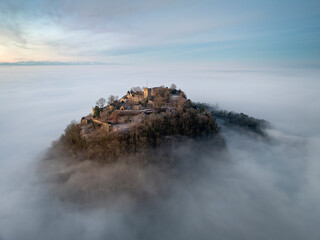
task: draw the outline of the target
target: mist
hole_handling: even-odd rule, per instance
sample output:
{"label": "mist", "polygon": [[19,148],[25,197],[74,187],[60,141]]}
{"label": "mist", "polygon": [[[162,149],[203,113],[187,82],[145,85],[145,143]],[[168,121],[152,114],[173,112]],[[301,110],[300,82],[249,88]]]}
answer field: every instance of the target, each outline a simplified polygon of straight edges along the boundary
{"label": "mist", "polygon": [[[319,239],[320,210],[318,206],[320,195],[318,184],[320,179],[320,129],[318,124],[320,120],[319,71],[310,69],[286,69],[209,71],[204,69],[154,68],[149,69],[119,66],[44,66],[40,67],[0,67],[0,131],[1,135],[0,148],[0,239],[154,239]],[[221,125],[221,131],[228,146],[222,151],[213,150],[207,154],[197,155],[192,153],[192,149],[181,146],[174,151],[183,163],[198,162],[197,167],[186,164],[183,174],[173,175],[162,170],[151,168],[142,171],[136,167],[122,164],[101,168],[88,161],[75,166],[66,162],[43,167],[43,158],[52,141],[57,139],[71,120],[78,120],[88,113],[97,99],[111,94],[121,96],[132,86],[144,86],[148,81],[148,86],[169,85],[173,82],[184,91],[192,101],[219,105],[221,109],[245,113],[269,121],[271,125],[265,138],[239,128],[232,128]],[[143,203],[134,193],[113,195],[107,192],[99,199],[93,195],[85,199],[94,204],[80,202],[81,194],[105,183],[112,185],[118,176],[126,176],[118,181],[127,180],[149,199]],[[50,173],[68,174],[68,178],[57,184]]]}

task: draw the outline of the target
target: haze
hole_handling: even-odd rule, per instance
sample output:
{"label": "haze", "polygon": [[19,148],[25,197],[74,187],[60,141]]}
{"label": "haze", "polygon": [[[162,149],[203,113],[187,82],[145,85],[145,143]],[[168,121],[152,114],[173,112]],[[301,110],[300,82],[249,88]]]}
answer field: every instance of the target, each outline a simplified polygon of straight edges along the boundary
{"label": "haze", "polygon": [[[317,207],[320,198],[319,183],[319,121],[318,72],[314,70],[303,70],[231,71],[194,70],[183,71],[172,69],[153,69],[145,70],[132,67],[88,66],[62,66],[46,67],[0,67],[1,84],[0,97],[0,110],[3,114],[1,120],[1,175],[0,235],[2,239],[102,239],[108,237],[115,239],[131,238],[158,239],[195,239],[234,239],[238,238],[253,239],[315,239],[319,236],[318,225],[320,213]],[[194,100],[214,104],[218,103],[221,108],[243,112],[270,121],[272,128],[267,132],[271,137],[271,142],[267,142],[243,132],[223,129],[223,133],[227,141],[229,152],[227,162],[217,163],[217,159],[206,159],[203,167],[208,170],[196,174],[196,179],[187,185],[182,182],[175,182],[173,194],[166,200],[159,200],[157,207],[151,211],[147,208],[140,210],[131,207],[130,201],[119,202],[108,207],[93,209],[75,208],[64,202],[48,190],[50,186],[39,178],[38,167],[42,154],[50,145],[52,141],[58,138],[67,124],[73,119],[78,120],[90,111],[91,107],[99,97],[114,94],[121,95],[130,86],[144,85],[147,78],[150,85],[169,84],[173,82],[186,91],[188,97]]]}
{"label": "haze", "polygon": [[[314,0],[225,1],[207,0],[119,1],[85,0],[71,1],[29,0],[0,0],[0,240],[75,239],[259,239],[319,239],[320,207],[320,162],[320,81],[320,1]],[[110,94],[122,96],[133,86],[169,86],[173,83],[183,90],[192,101],[208,103],[230,111],[241,112],[270,122],[267,140],[243,130],[225,127],[221,129],[228,146],[224,156],[213,151],[212,157],[197,157],[187,147],[176,150],[189,155],[185,160],[199,158],[200,166],[195,171],[185,170],[189,180],[177,179],[170,182],[170,193],[151,202],[135,205],[135,199],[129,197],[117,198],[109,204],[88,207],[63,200],[52,190],[54,183],[48,179],[51,175],[40,167],[44,156],[52,141],[57,140],[71,120],[79,120],[90,112],[91,108],[100,97],[107,98]],[[106,173],[115,174],[109,168],[98,169],[86,163],[75,168],[69,183],[58,187],[62,190],[91,186],[92,178],[102,181]],[[148,172],[143,172],[142,176],[153,176]]]}

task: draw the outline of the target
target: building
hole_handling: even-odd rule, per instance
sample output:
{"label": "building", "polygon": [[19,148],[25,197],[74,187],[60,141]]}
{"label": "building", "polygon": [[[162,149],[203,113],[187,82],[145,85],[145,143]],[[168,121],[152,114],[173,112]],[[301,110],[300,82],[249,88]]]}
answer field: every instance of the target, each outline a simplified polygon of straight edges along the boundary
{"label": "building", "polygon": [[134,103],[136,104],[144,100],[144,96],[142,92],[136,92],[128,91],[126,95],[120,99],[120,102],[123,103],[129,103],[133,104]]}
{"label": "building", "polygon": [[145,99],[149,99],[152,97],[150,96],[155,96],[155,89],[157,88],[144,88],[144,97]]}
{"label": "building", "polygon": [[106,131],[108,132],[112,130],[113,128],[113,123],[111,122],[103,122],[99,120],[95,119],[92,119],[92,122],[95,123],[100,127],[100,126],[104,126]]}
{"label": "building", "polygon": [[129,100],[128,99],[127,95],[125,96],[120,99],[120,103],[125,103]]}
{"label": "building", "polygon": [[144,88],[144,98],[150,98],[151,96],[151,89],[149,88]]}
{"label": "building", "polygon": [[92,122],[91,118],[86,117],[82,117],[81,119],[81,123],[86,124],[88,124]]}

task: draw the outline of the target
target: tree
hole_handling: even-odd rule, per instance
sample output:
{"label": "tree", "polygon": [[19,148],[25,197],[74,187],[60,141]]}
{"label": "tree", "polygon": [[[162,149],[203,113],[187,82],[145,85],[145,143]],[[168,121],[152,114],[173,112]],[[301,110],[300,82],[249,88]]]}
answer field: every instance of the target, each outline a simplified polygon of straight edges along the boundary
{"label": "tree", "polygon": [[117,98],[113,95],[110,95],[108,98],[108,104],[109,104],[113,103],[116,99]]}
{"label": "tree", "polygon": [[176,90],[177,87],[173,82],[170,87],[170,89],[175,90]]}
{"label": "tree", "polygon": [[170,90],[167,88],[158,87],[155,91],[155,95],[154,100],[155,104],[157,107],[161,107],[166,104],[170,102]]}
{"label": "tree", "polygon": [[61,140],[62,140],[65,146],[68,146],[72,148],[70,149],[77,150],[78,150],[84,147],[85,143],[82,138],[80,133],[81,129],[79,124],[76,123],[78,122],[72,121],[67,127],[65,130],[65,132],[63,135]]}
{"label": "tree", "polygon": [[177,94],[177,88],[176,90],[177,87],[173,82],[170,87],[170,90],[171,94]]}
{"label": "tree", "polygon": [[105,98],[100,98],[100,99],[96,101],[96,105],[101,108],[103,108],[105,106],[106,100]]}
{"label": "tree", "polygon": [[141,87],[137,86],[138,87],[132,87],[131,90],[132,92],[137,93],[142,91]]}
{"label": "tree", "polygon": [[100,111],[101,113],[100,107],[96,106],[95,105],[94,111],[93,118],[98,117],[100,117]]}

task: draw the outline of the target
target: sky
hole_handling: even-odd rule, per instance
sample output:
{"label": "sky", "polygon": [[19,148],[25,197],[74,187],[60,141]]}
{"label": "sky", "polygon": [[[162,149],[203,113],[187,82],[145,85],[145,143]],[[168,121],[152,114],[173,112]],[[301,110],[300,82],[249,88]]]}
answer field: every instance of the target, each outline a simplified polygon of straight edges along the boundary
{"label": "sky", "polygon": [[152,1],[140,0],[120,1],[84,0],[73,1],[63,0],[0,0],[0,62],[39,61],[72,62],[101,62],[111,64],[129,65],[142,64],[211,64],[276,66],[320,66],[320,0],[270,0],[266,1],[258,0],[218,0],[183,0],[158,0]]}

